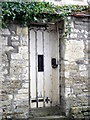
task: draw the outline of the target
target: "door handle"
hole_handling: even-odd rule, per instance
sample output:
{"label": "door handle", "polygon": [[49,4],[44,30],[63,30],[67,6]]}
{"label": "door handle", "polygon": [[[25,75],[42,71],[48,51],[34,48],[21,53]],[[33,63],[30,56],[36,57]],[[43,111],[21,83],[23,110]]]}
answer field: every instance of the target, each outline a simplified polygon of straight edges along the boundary
{"label": "door handle", "polygon": [[51,61],[52,68],[57,68],[58,66],[58,64],[56,62],[56,58],[52,58]]}

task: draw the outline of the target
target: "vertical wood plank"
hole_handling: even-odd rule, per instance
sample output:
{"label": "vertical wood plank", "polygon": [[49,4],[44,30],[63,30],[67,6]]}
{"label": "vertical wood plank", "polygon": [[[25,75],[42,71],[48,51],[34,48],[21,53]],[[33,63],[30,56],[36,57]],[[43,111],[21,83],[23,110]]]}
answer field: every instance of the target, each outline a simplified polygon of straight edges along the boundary
{"label": "vertical wood plank", "polygon": [[[52,101],[52,85],[51,78],[52,80],[51,75],[51,61],[50,48],[51,47],[49,41],[49,33],[46,31],[45,30],[44,37],[44,56],[45,62],[44,60],[45,65],[44,63],[44,70],[45,68],[44,73],[45,71],[44,75],[45,83],[44,82],[45,86],[44,89],[45,87],[45,100],[47,97],[51,100],[49,101]],[[48,102],[45,102],[45,106],[50,106],[50,102],[46,103]]]}
{"label": "vertical wood plank", "polygon": [[[35,61],[36,57],[34,56],[36,56],[35,47],[35,32],[32,30],[30,30],[30,72],[31,84],[30,89],[31,87],[31,100],[34,99],[36,99],[36,65]],[[31,108],[32,108],[36,107],[36,103],[31,103]]]}
{"label": "vertical wood plank", "polygon": [[[52,102],[53,100],[52,105],[56,105],[59,104],[59,81],[58,77],[59,79],[58,75],[59,77],[58,73],[59,69],[57,66],[57,68],[53,69],[55,68],[52,68]],[[50,37],[51,51],[51,58],[56,58],[56,62],[58,59],[58,53],[59,55],[58,47],[58,35],[55,31],[51,31],[53,32],[50,32]]]}
{"label": "vertical wood plank", "polygon": [[[38,99],[44,98],[43,97],[43,72],[38,72],[38,81],[37,85],[38,93]],[[42,35],[42,31],[38,30],[37,33],[37,55],[44,55],[43,54],[43,42]],[[38,107],[43,107],[43,101],[38,103]],[[37,56],[37,57],[38,57],[39,56]]]}
{"label": "vertical wood plank", "polygon": [[45,107],[45,56],[44,51],[45,53],[44,49],[45,45],[44,44],[44,39],[45,41],[44,36],[44,31],[42,31],[42,36],[43,48],[44,61],[44,66],[43,79],[43,107]]}

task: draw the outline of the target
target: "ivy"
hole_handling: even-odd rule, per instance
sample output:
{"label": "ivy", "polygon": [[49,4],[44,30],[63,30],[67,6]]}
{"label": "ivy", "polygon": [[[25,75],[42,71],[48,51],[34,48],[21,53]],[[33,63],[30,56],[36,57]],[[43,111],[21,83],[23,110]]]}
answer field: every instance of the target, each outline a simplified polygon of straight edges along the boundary
{"label": "ivy", "polygon": [[2,13],[1,17],[2,21],[2,26],[4,26],[4,27],[8,24],[12,23],[16,23],[24,26],[29,26],[31,22],[44,22],[55,21],[62,18],[63,19],[64,19],[70,14],[74,12],[76,12],[86,10],[88,9],[88,6],[75,6],[71,5],[67,6],[56,6],[53,4],[48,3],[50,2],[29,2],[31,3],[27,2],[3,2],[1,3],[2,9]]}

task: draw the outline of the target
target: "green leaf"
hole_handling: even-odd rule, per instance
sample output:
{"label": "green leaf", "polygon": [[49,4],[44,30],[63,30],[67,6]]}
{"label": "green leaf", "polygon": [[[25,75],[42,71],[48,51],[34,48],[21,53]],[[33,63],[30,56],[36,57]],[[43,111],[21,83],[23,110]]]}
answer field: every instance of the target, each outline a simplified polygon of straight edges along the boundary
{"label": "green leaf", "polygon": [[[68,14],[73,13],[71,12],[76,12],[86,10],[88,10],[88,6],[80,6],[76,5],[60,6],[56,6],[53,4],[48,3],[50,2],[29,2],[31,3],[27,2],[4,2],[0,3],[2,4],[2,20],[4,25],[4,23],[6,24],[10,22],[11,21],[15,22],[16,21],[18,22],[16,23],[28,25],[30,24],[30,21],[39,22],[42,18],[42,21],[48,20],[49,21],[54,21],[58,19],[67,19]],[[53,13],[56,13],[54,16]]]}

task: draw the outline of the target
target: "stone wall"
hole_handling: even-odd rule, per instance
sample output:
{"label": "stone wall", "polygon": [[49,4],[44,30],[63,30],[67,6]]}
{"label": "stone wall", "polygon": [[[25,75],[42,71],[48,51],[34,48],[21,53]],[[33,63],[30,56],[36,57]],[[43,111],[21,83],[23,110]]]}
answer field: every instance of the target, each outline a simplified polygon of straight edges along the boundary
{"label": "stone wall", "polygon": [[0,119],[3,118],[9,118],[9,117],[14,119],[17,118],[23,118],[27,117],[28,111],[28,84],[29,86],[28,79],[28,43],[28,28],[23,28],[15,25],[11,25],[13,26],[6,28],[8,29],[1,29],[0,32],[0,45],[1,43],[0,50],[0,68],[1,72],[0,77]]}
{"label": "stone wall", "polygon": [[[70,30],[71,30],[69,34],[63,38],[60,31],[60,37],[61,49],[60,54],[61,52],[61,74],[60,78],[61,88],[61,102],[62,108],[64,105],[64,110],[66,110],[66,114],[68,114],[68,112],[72,113],[73,117],[77,117],[76,118],[80,117],[85,117],[85,114],[88,118],[88,114],[89,114],[90,117],[90,109],[88,105],[88,104],[90,105],[88,101],[89,99],[89,82],[88,73],[90,68],[89,66],[89,62],[90,62],[88,57],[89,51],[90,53],[89,46],[90,41],[89,43],[90,38],[89,36],[90,32],[89,27],[89,22],[90,20],[87,18],[83,18],[69,17],[68,20],[69,20]],[[86,112],[84,113],[82,113],[84,107]],[[63,34],[63,29],[61,29],[61,30]],[[87,109],[89,109],[89,113],[87,111]],[[66,28],[65,29],[66,31]]]}
{"label": "stone wall", "polygon": [[[89,26],[90,24],[90,20],[87,18],[81,18],[71,17],[69,18],[70,32],[71,33],[66,36],[64,36],[64,30],[66,31],[67,26],[64,26],[67,24],[63,22],[58,23],[60,43],[59,45],[60,55],[60,102],[62,110],[68,115],[66,116],[78,118],[88,117],[88,113],[90,113],[89,105],[90,105],[89,97],[90,89],[89,87],[90,85],[89,81],[90,77],[90,47],[89,49],[90,41],[90,30]],[[28,33],[28,28],[26,27],[20,27],[16,25],[12,25],[5,29],[1,29],[0,32],[0,119],[5,118],[28,118],[29,102],[29,60],[28,56],[29,48],[28,50],[29,46],[28,40],[29,42]]]}

